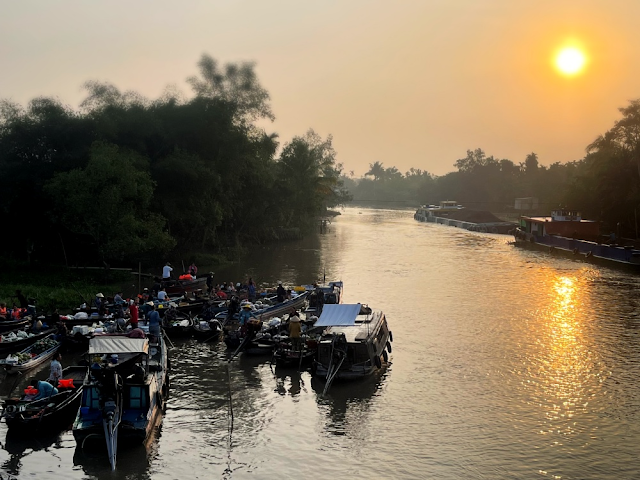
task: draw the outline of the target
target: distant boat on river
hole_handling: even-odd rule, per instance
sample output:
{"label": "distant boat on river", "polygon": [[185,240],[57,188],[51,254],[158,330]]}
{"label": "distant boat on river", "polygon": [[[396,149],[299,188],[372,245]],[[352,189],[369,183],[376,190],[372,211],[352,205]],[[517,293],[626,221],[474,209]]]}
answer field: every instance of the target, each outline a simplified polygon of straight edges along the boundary
{"label": "distant boat on river", "polygon": [[516,225],[510,222],[504,222],[488,211],[472,210],[459,205],[456,201],[446,200],[448,201],[441,201],[439,205],[431,205],[419,207],[414,215],[414,219],[421,222],[435,223],[479,232],[488,233],[508,234]]}
{"label": "distant boat on river", "polygon": [[620,245],[612,238],[607,238],[606,243],[600,233],[599,223],[595,221],[582,219],[580,212],[567,210],[557,210],[552,212],[551,216],[522,216],[520,220],[520,226],[514,230],[515,243],[517,246],[538,248],[553,253],[564,253],[592,261],[601,261],[611,264],[630,266],[634,268],[640,267],[640,251],[633,245]]}

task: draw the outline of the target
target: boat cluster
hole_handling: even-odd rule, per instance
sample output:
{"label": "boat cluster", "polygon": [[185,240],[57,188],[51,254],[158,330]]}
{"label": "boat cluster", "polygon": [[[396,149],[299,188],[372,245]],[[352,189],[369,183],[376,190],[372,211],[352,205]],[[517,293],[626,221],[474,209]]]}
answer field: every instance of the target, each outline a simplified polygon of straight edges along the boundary
{"label": "boat cluster", "polygon": [[224,341],[229,351],[229,362],[238,355],[263,355],[277,365],[285,368],[310,369],[313,374],[325,379],[325,394],[335,379],[363,377],[385,367],[393,338],[384,314],[361,304],[342,304],[343,282],[330,282],[325,285],[312,285],[297,287],[283,299],[276,289],[263,291],[254,302],[234,296],[226,301],[194,291],[183,291],[181,298],[175,298],[164,307],[163,303],[153,304],[162,315],[163,334],[154,336],[144,318],[133,328],[84,307],[73,314],[43,319],[45,325],[56,321],[56,327],[27,333],[21,331],[3,334],[12,341],[0,341],[0,352],[10,353],[0,363],[7,373],[25,372],[53,359],[52,374],[59,349],[82,349],[86,354],[83,364],[65,368],[60,375],[48,378],[52,384],[34,380],[22,394],[5,399],[2,414],[10,430],[34,433],[72,427],[79,449],[90,448],[93,444],[106,445],[111,468],[115,470],[118,445],[131,442],[144,443],[159,423],[166,405],[170,383],[170,365],[167,346],[174,346],[172,338],[193,337],[202,341]]}

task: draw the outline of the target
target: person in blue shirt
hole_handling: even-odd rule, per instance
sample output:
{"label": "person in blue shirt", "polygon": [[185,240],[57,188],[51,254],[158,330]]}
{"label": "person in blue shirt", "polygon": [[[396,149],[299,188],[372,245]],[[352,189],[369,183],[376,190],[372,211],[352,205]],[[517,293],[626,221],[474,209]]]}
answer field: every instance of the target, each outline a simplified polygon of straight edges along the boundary
{"label": "person in blue shirt", "polygon": [[32,383],[33,387],[38,390],[38,394],[33,400],[45,399],[57,394],[58,392],[57,388],[53,387],[49,382],[34,380]]}
{"label": "person in blue shirt", "polygon": [[239,319],[239,323],[241,326],[245,326],[250,319],[253,318],[257,318],[253,313],[251,310],[253,306],[249,303],[245,303],[242,307],[241,311],[238,318]]}
{"label": "person in blue shirt", "polygon": [[253,282],[252,278],[249,278],[248,285],[247,290],[248,288],[248,297],[249,301],[253,301],[252,302],[256,300],[257,291],[255,283]]}
{"label": "person in blue shirt", "polygon": [[159,313],[155,310],[155,306],[149,302],[150,311],[147,315],[147,320],[149,328],[149,333],[152,335],[159,336],[161,335],[160,324],[160,318]]}

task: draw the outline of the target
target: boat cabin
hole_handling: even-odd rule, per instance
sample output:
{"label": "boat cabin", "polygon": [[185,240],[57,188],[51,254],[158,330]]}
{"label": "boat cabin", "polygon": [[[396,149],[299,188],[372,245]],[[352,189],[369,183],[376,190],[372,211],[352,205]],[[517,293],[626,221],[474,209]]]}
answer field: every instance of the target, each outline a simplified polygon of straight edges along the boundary
{"label": "boat cabin", "polygon": [[313,327],[325,327],[318,346],[317,361],[318,367],[317,371],[321,376],[330,369],[331,364],[337,364],[336,352],[340,353],[340,359],[341,363],[338,369],[342,373],[350,373],[357,376],[369,373],[376,367],[380,367],[380,358],[390,338],[390,334],[384,312],[374,310],[363,304],[347,304],[345,305],[325,305],[322,314]]}
{"label": "boat cabin", "polygon": [[414,218],[421,221],[429,221],[428,218],[441,217],[446,217],[450,212],[464,210],[464,206],[458,205],[458,201],[446,200],[440,202],[439,205],[423,205],[419,207],[414,215]]}
{"label": "boat cabin", "polygon": [[590,239],[595,239],[600,235],[599,223],[595,221],[582,219],[580,212],[562,209],[553,211],[551,216],[537,217],[522,216],[520,219],[520,228],[523,232],[539,236],[554,235],[571,238]]}

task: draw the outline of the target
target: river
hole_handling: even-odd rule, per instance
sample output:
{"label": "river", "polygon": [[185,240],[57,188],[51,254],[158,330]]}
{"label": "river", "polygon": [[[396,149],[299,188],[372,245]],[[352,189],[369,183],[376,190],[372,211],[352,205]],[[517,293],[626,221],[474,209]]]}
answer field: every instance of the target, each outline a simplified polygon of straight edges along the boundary
{"label": "river", "polygon": [[[237,280],[248,273],[259,283],[301,284],[324,279],[345,281],[345,303],[362,302],[385,312],[395,339],[389,365],[382,373],[362,381],[334,384],[326,398],[321,395],[323,385],[304,371],[272,369],[268,361],[240,356],[228,366],[225,345],[181,341],[170,352],[173,367],[171,395],[160,433],[148,446],[119,452],[117,473],[111,475],[105,456],[79,453],[71,433],[25,442],[6,437],[5,424],[0,425],[0,464],[2,471],[23,478],[195,479],[216,478],[389,478],[397,479],[522,478],[583,479],[640,477],[640,353],[639,278],[628,273],[513,247],[508,236],[477,233],[413,221],[413,211],[346,208],[325,232],[300,242],[255,249],[243,262],[216,273],[216,280]],[[232,396],[233,422],[230,417],[229,388]]]}

